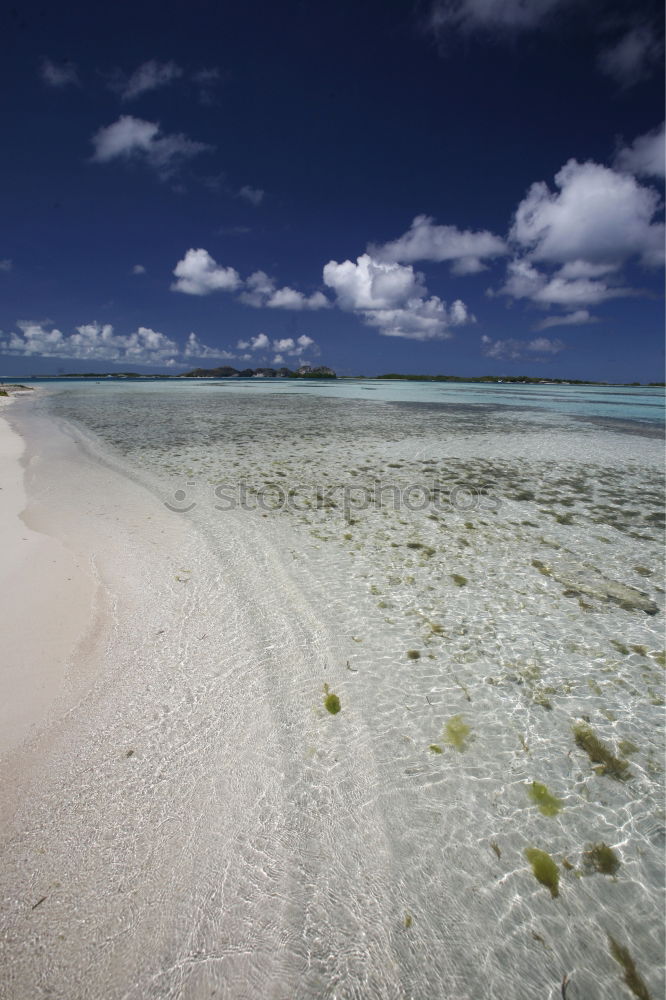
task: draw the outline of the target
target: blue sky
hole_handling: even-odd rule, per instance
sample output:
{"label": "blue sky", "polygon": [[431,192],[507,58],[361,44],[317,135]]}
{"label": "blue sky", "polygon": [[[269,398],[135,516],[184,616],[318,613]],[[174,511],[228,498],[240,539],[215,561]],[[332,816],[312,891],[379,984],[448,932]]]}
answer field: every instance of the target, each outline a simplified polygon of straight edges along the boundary
{"label": "blue sky", "polygon": [[663,379],[664,137],[662,4],[613,0],[471,0],[294,2],[158,3],[139,1],[130,5],[17,5],[3,13],[3,183],[0,189],[0,375],[124,369],[180,373],[192,367],[327,364],[341,374],[390,372],[527,374],[627,381]]}

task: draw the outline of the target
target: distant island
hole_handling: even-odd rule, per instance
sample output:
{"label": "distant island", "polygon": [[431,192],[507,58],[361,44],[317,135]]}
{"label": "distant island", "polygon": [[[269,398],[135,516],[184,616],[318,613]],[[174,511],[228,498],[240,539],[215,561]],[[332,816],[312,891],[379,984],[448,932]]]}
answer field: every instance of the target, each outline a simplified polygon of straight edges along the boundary
{"label": "distant island", "polygon": [[119,372],[92,372],[62,373],[55,375],[30,376],[37,379],[60,378],[83,378],[154,379],[203,378],[227,378],[231,377],[248,378],[319,378],[334,379],[338,377],[332,369],[326,366],[313,367],[308,364],[304,364],[294,371],[286,367],[276,369],[268,367],[250,368],[239,370],[229,366],[223,366],[209,369],[197,368],[175,375],[164,373],[139,373],[131,371]]}
{"label": "distant island", "polygon": [[197,368],[174,377],[185,378],[217,378],[236,377],[247,378],[251,377],[280,378],[337,378],[336,373],[330,368],[325,366],[313,367],[308,364],[304,364],[294,371],[286,367],[281,367],[277,369],[266,367],[253,369],[249,368],[238,370],[232,367],[226,366],[210,369]]}
{"label": "distant island", "polygon": [[[421,375],[390,373],[376,376],[376,379],[383,380],[429,381],[440,382],[536,384],[577,385],[614,385],[641,386],[641,382],[621,383],[610,383],[603,381],[594,381],[569,378],[549,378],[521,375],[512,376],[506,375],[462,376],[438,374],[434,375]],[[665,386],[665,382],[650,382],[644,384],[652,387]]]}
{"label": "distant island", "polygon": [[[398,380],[423,382],[496,384],[511,384],[593,386],[662,387],[666,385],[665,381],[611,383],[602,381],[557,377],[552,378],[521,375],[493,375],[473,376],[388,373],[374,376],[366,376],[362,374],[338,376],[330,367],[305,364],[294,370],[284,366],[276,369],[269,367],[248,368],[240,370],[230,366],[221,366],[214,368],[196,368],[180,374],[160,373],[140,373],[132,371],[60,373],[56,375],[30,375],[22,378],[42,380],[66,378],[97,379],[151,379],[155,380],[229,378],[260,378],[370,380]],[[0,376],[0,385],[4,384],[4,379]]]}

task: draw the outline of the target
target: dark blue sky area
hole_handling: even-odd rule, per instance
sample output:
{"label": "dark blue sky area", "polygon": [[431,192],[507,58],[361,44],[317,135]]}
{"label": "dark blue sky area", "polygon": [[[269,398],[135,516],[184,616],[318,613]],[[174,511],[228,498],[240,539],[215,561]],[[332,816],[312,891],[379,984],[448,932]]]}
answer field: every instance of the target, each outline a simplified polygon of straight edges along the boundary
{"label": "dark blue sky area", "polygon": [[663,379],[663,17],[661,4],[556,0],[433,0],[425,2],[250,3],[19,5],[1,13],[4,181],[0,189],[0,375],[122,369],[182,372],[192,367],[329,364],[341,374],[388,372],[528,374],[628,381]]}

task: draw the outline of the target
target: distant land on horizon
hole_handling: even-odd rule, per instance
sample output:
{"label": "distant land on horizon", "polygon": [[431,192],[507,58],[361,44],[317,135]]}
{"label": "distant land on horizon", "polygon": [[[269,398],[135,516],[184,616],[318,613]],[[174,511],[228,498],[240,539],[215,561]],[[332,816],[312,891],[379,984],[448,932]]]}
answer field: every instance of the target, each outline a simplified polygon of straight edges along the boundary
{"label": "distant land on horizon", "polygon": [[202,378],[262,378],[363,380],[469,383],[482,384],[581,385],[639,387],[666,387],[665,381],[637,382],[614,382],[557,377],[548,378],[524,375],[491,375],[469,376],[442,374],[416,374],[390,373],[368,376],[362,374],[338,376],[332,369],[326,366],[313,367],[304,364],[296,372],[284,367],[277,369],[263,367],[238,370],[229,366],[224,366],[208,369],[196,368],[184,373],[175,374],[165,373],[140,373],[133,371],[111,372],[77,372],[46,375],[0,376],[0,384],[21,380],[36,381],[78,378],[83,379],[133,379],[172,380]]}

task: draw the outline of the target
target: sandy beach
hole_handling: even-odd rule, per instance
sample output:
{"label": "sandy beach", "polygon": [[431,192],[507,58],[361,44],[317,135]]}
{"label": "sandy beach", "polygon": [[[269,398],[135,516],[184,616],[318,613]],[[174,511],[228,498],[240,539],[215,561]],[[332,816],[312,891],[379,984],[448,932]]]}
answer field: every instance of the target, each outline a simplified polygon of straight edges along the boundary
{"label": "sandy beach", "polygon": [[[65,689],[74,692],[57,712],[34,714],[35,732],[4,756],[0,770],[4,794],[2,961],[2,997],[207,997],[214,982],[221,997],[294,996],[319,978],[319,961],[309,970],[291,960],[302,919],[317,919],[318,933],[330,934],[343,967],[354,961],[353,943],[370,915],[377,929],[392,892],[380,825],[373,822],[377,782],[371,757],[343,758],[344,729],[328,726],[320,699],[327,678],[344,694],[345,648],[330,659],[340,640],[318,622],[257,531],[241,521],[219,541],[219,572],[210,576],[210,544],[143,489],[91,457],[57,427],[22,415],[21,423],[40,452],[28,475],[30,523],[41,531],[48,525],[64,545],[89,555],[97,574],[96,616],[82,641],[71,631],[68,652],[80,642],[52,691],[52,706]],[[330,924],[324,903],[332,886],[348,919]],[[290,846],[305,837],[313,846],[301,860],[309,875],[294,870]],[[389,995],[398,995],[397,970],[383,969],[383,931],[376,960],[380,979],[395,981]],[[322,754],[334,772],[320,785]],[[348,858],[348,871],[335,871],[340,851]]]}
{"label": "sandy beach", "polygon": [[39,732],[47,721],[56,702],[62,704],[67,680],[67,666],[89,625],[96,583],[90,566],[55,537],[30,527],[24,481],[24,442],[10,427],[3,415],[10,402],[3,399],[0,414],[0,542],[2,554],[0,565],[0,587],[4,596],[0,608],[0,633],[2,637],[2,678],[3,698],[0,704],[0,754],[5,754]]}

